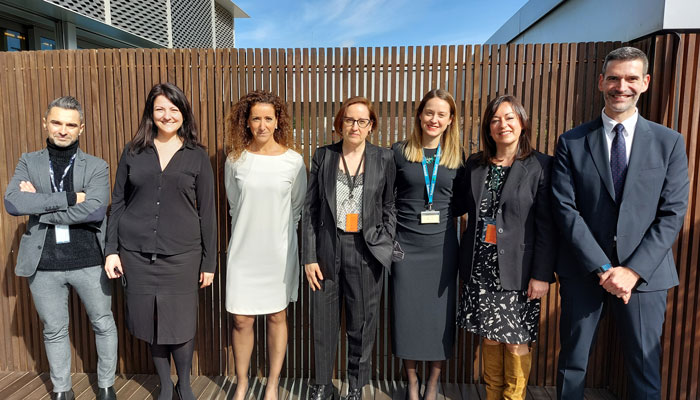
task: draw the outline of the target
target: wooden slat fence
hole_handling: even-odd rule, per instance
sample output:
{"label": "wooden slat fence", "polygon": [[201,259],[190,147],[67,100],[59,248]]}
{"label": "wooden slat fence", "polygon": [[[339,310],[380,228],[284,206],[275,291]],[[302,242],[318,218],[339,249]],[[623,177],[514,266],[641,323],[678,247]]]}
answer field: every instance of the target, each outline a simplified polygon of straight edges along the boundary
{"label": "wooden slat fence", "polygon": [[[532,120],[536,147],[552,155],[558,134],[599,115],[603,102],[596,85],[604,56],[620,42],[550,44],[301,49],[192,49],[158,50],[134,49],[0,53],[0,155],[0,189],[3,193],[21,153],[39,149],[46,145],[40,122],[45,106],[55,97],[70,94],[82,101],[86,112],[86,133],[81,138],[81,148],[109,162],[113,181],[120,152],[136,130],[147,92],[154,83],[169,81],[183,88],[191,102],[217,178],[219,246],[219,269],[213,286],[200,292],[199,324],[193,374],[234,375],[231,341],[232,319],[225,311],[225,254],[230,230],[223,181],[224,152],[223,147],[224,118],[233,103],[252,89],[269,89],[284,98],[294,121],[295,141],[307,164],[316,148],[337,140],[332,131],[332,120],[343,99],[359,94],[371,99],[379,116],[379,130],[370,140],[383,147],[406,137],[412,127],[415,108],[424,93],[435,87],[447,88],[457,99],[464,145],[468,154],[479,150],[479,119],[488,100],[505,92],[520,97]],[[697,271],[700,236],[697,174],[700,167],[698,141],[700,108],[699,35],[668,33],[633,42],[651,57],[652,86],[639,103],[642,114],[685,134],[691,173],[690,209],[675,249],[682,284],[670,292],[663,342],[663,378],[665,399],[697,398],[700,373],[700,334],[698,329],[700,276]],[[48,371],[41,335],[41,325],[34,310],[26,280],[14,276],[13,270],[26,219],[12,217],[0,212],[0,370]],[[309,299],[310,291],[304,279],[298,302],[289,305],[289,348],[282,375],[293,378],[313,378]],[[543,300],[539,342],[535,343],[531,385],[555,385],[558,344],[558,286],[553,284],[549,295]],[[605,317],[590,362],[587,387],[611,387],[617,394],[625,395],[623,360],[615,328]],[[113,308],[119,329],[119,372],[147,373],[153,370],[146,344],[131,337],[125,328],[123,291],[115,284]],[[456,329],[458,337],[453,356],[444,367],[443,377],[446,382],[479,383],[480,350],[478,337]],[[76,294],[71,295],[72,369],[78,373],[95,370],[94,334]],[[373,380],[402,380],[401,362],[391,354],[388,294],[386,286],[373,358]],[[266,374],[264,321],[258,318],[251,374],[259,376]],[[339,344],[338,376],[344,378],[347,346],[343,338]]]}

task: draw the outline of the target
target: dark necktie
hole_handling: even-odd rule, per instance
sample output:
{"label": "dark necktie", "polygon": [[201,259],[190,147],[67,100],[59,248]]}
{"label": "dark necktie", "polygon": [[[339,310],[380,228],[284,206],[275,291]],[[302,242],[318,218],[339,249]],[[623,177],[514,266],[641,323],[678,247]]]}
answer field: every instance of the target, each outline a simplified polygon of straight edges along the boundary
{"label": "dark necktie", "polygon": [[613,129],[615,136],[611,145],[610,164],[615,193],[616,203],[620,204],[625,181],[627,166],[627,161],[625,139],[623,134],[625,130],[624,126],[619,122]]}

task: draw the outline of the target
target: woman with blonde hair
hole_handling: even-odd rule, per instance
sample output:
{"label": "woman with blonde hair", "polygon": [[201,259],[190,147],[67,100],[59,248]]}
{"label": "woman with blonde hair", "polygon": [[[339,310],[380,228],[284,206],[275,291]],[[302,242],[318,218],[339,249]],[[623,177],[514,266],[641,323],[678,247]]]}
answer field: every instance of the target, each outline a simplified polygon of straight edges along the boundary
{"label": "woman with blonde hair", "polygon": [[395,355],[403,359],[408,381],[406,399],[417,400],[420,396],[420,385],[416,371],[417,361],[429,361],[430,369],[424,397],[430,400],[437,398],[438,383],[443,361],[451,356],[454,341],[458,242],[452,206],[457,176],[462,172],[463,157],[458,127],[459,117],[453,97],[446,90],[436,89],[425,94],[418,107],[412,132],[406,141],[394,144],[393,149],[396,168],[397,247],[391,273],[392,321],[392,347]]}
{"label": "woman with blonde hair", "polygon": [[244,400],[248,389],[248,373],[254,342],[254,324],[256,315],[266,315],[268,356],[270,365],[264,400],[277,400],[279,378],[287,346],[287,329],[286,312],[289,302],[296,301],[298,293],[299,266],[297,229],[306,191],[306,169],[301,155],[294,150],[290,119],[283,101],[276,95],[263,91],[254,91],[245,96],[233,106],[226,118],[225,144],[228,155],[225,166],[225,184],[231,215],[231,236],[227,253],[226,310],[234,315],[233,346],[237,384],[233,399]]}

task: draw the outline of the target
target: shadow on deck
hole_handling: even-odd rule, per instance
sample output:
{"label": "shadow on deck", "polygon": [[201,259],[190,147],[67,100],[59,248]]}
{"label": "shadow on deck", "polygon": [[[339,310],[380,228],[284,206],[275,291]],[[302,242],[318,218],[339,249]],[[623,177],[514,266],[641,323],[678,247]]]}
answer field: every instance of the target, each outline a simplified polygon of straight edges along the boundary
{"label": "shadow on deck", "polygon": [[[24,372],[0,372],[0,399],[17,400],[51,400],[50,391],[52,387],[48,373]],[[159,392],[158,376],[138,374],[139,375],[118,375],[114,385],[119,400],[137,400],[156,399]],[[198,399],[206,400],[213,399],[232,399],[236,385],[234,378],[225,376],[210,377],[204,376],[192,376],[193,390]],[[403,399],[405,393],[404,382],[371,381],[364,389],[363,399],[387,400],[392,399]],[[478,400],[486,398],[483,385],[451,384],[443,384],[438,400]],[[300,379],[282,378],[280,385],[279,400],[309,399],[309,386],[312,382]],[[72,375],[73,389],[77,400],[95,399],[96,383],[96,374],[77,373]],[[529,386],[527,398],[533,400],[547,400],[556,399],[555,387],[545,387]],[[605,389],[586,389],[585,400],[616,400],[615,396]],[[263,398],[265,383],[264,379],[254,379],[249,390],[249,400]],[[335,381],[336,393],[344,395],[347,391],[347,382]]]}

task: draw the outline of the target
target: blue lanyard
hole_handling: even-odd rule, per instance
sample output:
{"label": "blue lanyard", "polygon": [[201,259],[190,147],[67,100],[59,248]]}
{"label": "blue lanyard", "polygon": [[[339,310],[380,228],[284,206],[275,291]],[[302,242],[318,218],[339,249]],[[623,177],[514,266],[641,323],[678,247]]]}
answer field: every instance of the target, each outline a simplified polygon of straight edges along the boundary
{"label": "blue lanyard", "polygon": [[436,181],[438,169],[441,153],[441,146],[439,143],[435,157],[432,175],[432,178],[429,180],[426,157],[425,158],[425,153],[423,150],[423,155],[422,164],[425,182],[427,191],[428,199],[428,205],[430,209],[432,209],[433,197]]}
{"label": "blue lanyard", "polygon": [[76,157],[77,153],[71,157],[71,158],[68,164],[65,168],[60,182],[60,186],[56,185],[54,172],[53,167],[51,160],[49,160],[49,167],[50,179],[52,187],[54,192],[62,192],[63,190],[65,177],[66,177]]}

